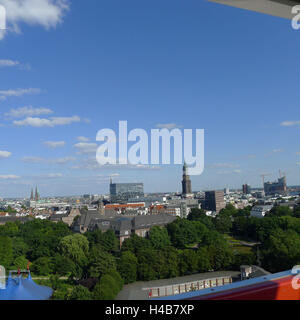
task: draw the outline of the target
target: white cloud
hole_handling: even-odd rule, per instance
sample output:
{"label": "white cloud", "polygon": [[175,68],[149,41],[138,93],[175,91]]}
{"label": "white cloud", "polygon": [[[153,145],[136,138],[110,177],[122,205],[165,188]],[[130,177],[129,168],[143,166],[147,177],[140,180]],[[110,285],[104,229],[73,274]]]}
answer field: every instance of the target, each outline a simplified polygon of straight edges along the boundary
{"label": "white cloud", "polygon": [[12,153],[7,151],[0,151],[0,158],[6,158],[10,157]]}
{"label": "white cloud", "polygon": [[237,168],[241,166],[237,164],[227,163],[214,163],[206,166],[209,168]]}
{"label": "white cloud", "polygon": [[77,140],[81,142],[86,142],[90,141],[90,139],[86,137],[82,136],[79,136],[78,138],[77,136]]}
{"label": "white cloud", "polygon": [[280,124],[282,126],[300,126],[300,121],[285,121]]}
{"label": "white cloud", "polygon": [[25,157],[21,160],[24,162],[33,163],[39,163],[44,161],[44,159],[39,157]]}
{"label": "white cloud", "polygon": [[60,173],[50,173],[46,176],[49,178],[58,178],[64,176]]}
{"label": "white cloud", "polygon": [[278,148],[277,149],[273,149],[270,153],[265,154],[264,157],[266,158],[274,156],[274,154],[276,154],[284,152],[284,149]]}
{"label": "white cloud", "polygon": [[55,164],[64,164],[75,161],[76,159],[73,157],[67,157],[51,159],[47,159],[39,157],[25,157],[21,160],[24,162],[29,163],[38,163]]}
{"label": "white cloud", "polygon": [[177,128],[182,128],[182,126],[180,125],[175,124],[177,123],[167,123],[165,124],[157,124],[156,127],[162,129],[170,129],[168,130],[172,129]]}
{"label": "white cloud", "polygon": [[[0,59],[0,68],[11,67],[16,67],[21,70],[27,70],[27,71],[31,70],[31,68],[30,64],[27,63],[23,64],[18,61],[11,60],[7,59]],[[1,39],[1,34],[0,36],[0,41]]]}
{"label": "white cloud", "polygon": [[83,122],[87,124],[91,123],[91,120],[87,118],[85,118],[84,117]]}
{"label": "white cloud", "polygon": [[235,169],[234,171],[233,169],[233,172],[238,174],[242,172],[243,171],[239,169]]}
{"label": "white cloud", "polygon": [[10,180],[22,178],[20,176],[14,175],[0,175],[0,179],[6,180]]}
{"label": "white cloud", "polygon": [[35,108],[31,106],[27,106],[29,107],[21,107],[16,109],[12,109],[8,112],[5,115],[5,116],[13,118],[19,118],[24,117],[37,116],[47,114],[51,114],[54,112],[50,109],[48,108]]}
{"label": "white cloud", "polygon": [[0,60],[0,68],[3,67],[14,67],[20,65],[20,62],[11,60],[2,60],[4,59]]}
{"label": "white cloud", "polygon": [[76,116],[71,116],[73,117],[51,117],[50,119],[40,118],[36,117],[36,118],[31,117],[27,117],[26,119],[18,121],[13,121],[13,124],[17,126],[22,126],[43,127],[53,127],[61,125],[66,125],[81,121],[80,117]]}
{"label": "white cloud", "polygon": [[26,94],[37,94],[41,92],[41,90],[37,88],[30,88],[26,89],[16,89],[4,90],[0,90],[0,100],[4,100],[8,97],[18,97],[22,96]]}
{"label": "white cloud", "polygon": [[80,142],[74,145],[74,146],[78,151],[78,153],[82,154],[95,153],[98,147],[99,146],[95,143]]}
{"label": "white cloud", "polygon": [[[4,0],[0,0],[0,4],[6,8],[6,15],[8,30],[13,32],[20,33],[20,24],[25,23],[29,25],[36,25],[41,26],[47,29],[54,28],[61,23],[64,16],[70,5],[70,0]],[[6,33],[2,32],[2,38],[0,34],[0,39],[3,38]]]}
{"label": "white cloud", "polygon": [[76,159],[73,157],[62,157],[64,158],[50,159],[49,161],[50,163],[57,164],[63,164],[75,161]]}
{"label": "white cloud", "polygon": [[232,170],[227,170],[219,171],[218,174],[226,174],[224,175],[231,174],[238,174],[242,173],[242,170],[238,169],[233,169],[235,170],[230,171]]}
{"label": "white cloud", "polygon": [[49,147],[52,148],[64,147],[66,143],[64,142],[66,141],[45,141],[44,144]]}
{"label": "white cloud", "polygon": [[89,170],[110,169],[114,170],[121,169],[127,170],[125,169],[132,170],[147,170],[145,171],[152,170],[160,170],[161,168],[160,166],[148,165],[144,165],[140,164],[136,165],[130,164],[111,164],[101,165],[97,162],[96,157],[91,157],[93,158],[81,159],[80,160],[80,164],[77,164],[71,167],[71,169],[85,170]]}
{"label": "white cloud", "polygon": [[272,152],[275,153],[280,153],[284,151],[283,149],[273,149]]}

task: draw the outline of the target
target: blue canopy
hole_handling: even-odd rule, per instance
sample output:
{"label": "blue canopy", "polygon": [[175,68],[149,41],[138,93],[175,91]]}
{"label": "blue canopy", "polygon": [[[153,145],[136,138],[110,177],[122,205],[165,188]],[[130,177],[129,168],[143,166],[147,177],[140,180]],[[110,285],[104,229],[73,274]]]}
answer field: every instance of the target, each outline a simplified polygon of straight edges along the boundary
{"label": "blue canopy", "polygon": [[44,286],[37,285],[32,279],[29,272],[28,278],[24,279],[21,274],[18,278],[13,279],[10,274],[7,280],[6,289],[0,289],[0,300],[47,300],[51,298],[53,291],[51,288]]}

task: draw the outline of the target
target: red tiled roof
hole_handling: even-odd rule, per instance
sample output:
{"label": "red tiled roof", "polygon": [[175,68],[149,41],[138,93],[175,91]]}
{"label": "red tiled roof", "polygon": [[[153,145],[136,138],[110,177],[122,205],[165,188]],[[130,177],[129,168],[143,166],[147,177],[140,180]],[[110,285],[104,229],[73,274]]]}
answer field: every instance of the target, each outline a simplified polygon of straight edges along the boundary
{"label": "red tiled roof", "polygon": [[126,204],[109,204],[105,205],[105,209],[114,209],[131,208],[136,208],[145,207],[145,203],[128,203]]}

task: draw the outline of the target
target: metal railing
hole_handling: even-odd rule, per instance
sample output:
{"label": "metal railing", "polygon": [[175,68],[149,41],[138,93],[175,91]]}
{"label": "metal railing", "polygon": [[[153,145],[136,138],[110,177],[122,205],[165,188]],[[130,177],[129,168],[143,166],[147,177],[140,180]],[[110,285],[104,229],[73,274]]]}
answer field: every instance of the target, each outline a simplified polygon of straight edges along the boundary
{"label": "metal railing", "polygon": [[148,291],[148,295],[149,299],[154,298],[164,297],[176,295],[191,292],[214,287],[221,286],[232,283],[232,276],[227,276],[225,277],[221,277],[192,281],[179,284],[167,285],[158,287],[146,288],[142,289]]}

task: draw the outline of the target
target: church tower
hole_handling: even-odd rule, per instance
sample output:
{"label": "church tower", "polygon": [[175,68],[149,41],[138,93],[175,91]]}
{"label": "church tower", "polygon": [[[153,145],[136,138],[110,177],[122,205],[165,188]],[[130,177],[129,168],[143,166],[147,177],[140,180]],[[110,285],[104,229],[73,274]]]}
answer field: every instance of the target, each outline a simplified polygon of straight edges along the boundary
{"label": "church tower", "polygon": [[185,197],[189,194],[193,193],[192,192],[191,183],[190,177],[189,177],[186,163],[184,163],[183,170],[182,188],[182,196]]}
{"label": "church tower", "polygon": [[33,189],[31,189],[31,193],[30,200],[33,201],[34,200]]}
{"label": "church tower", "polygon": [[39,195],[38,190],[36,185],[35,194],[35,201],[38,201],[39,199]]}

